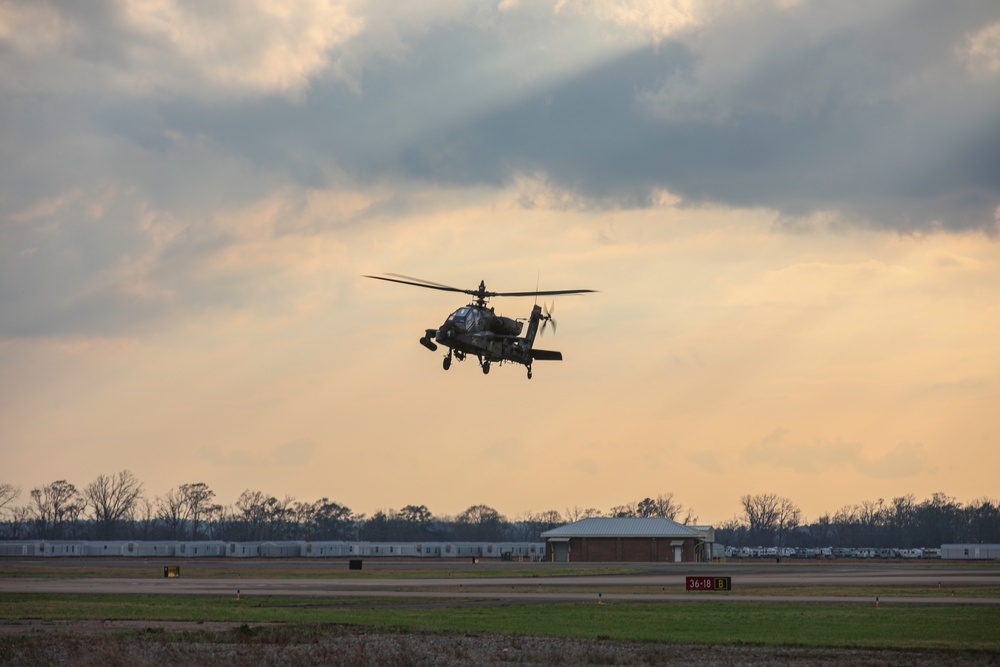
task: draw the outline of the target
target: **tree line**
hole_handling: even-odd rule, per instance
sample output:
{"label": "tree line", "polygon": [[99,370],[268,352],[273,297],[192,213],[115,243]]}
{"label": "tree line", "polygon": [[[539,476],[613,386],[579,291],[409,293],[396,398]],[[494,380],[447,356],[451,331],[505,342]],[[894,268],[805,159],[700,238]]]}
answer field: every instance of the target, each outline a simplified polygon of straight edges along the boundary
{"label": "tree line", "polygon": [[[366,516],[326,497],[308,503],[289,496],[279,498],[257,490],[246,490],[229,506],[217,501],[215,492],[204,482],[182,484],[157,497],[147,497],[143,484],[127,469],[112,475],[101,475],[81,489],[64,479],[30,489],[24,504],[16,504],[22,489],[0,482],[0,539],[141,540],[220,540],[224,541],[331,540],[399,542],[540,541],[541,532],[587,517],[663,517],[693,526],[698,517],[668,493],[611,507],[608,511],[577,507],[539,512],[511,518],[484,504],[473,505],[456,516],[435,516],[424,504],[381,510]],[[919,503],[912,495],[851,505],[809,523],[803,522],[800,509],[790,500],[773,494],[744,495],[738,515],[716,527],[716,542],[730,546],[859,547],[888,547],[909,548],[954,543],[1000,543],[1000,503],[983,498],[964,505],[939,492]]]}
{"label": "tree line", "polygon": [[931,498],[918,502],[912,493],[889,500],[879,499],[846,506],[832,514],[827,513],[810,523],[801,522],[801,510],[790,500],[773,494],[746,495],[741,498],[742,514],[716,527],[716,542],[736,547],[815,547],[835,546],[849,548],[910,548],[933,547],[950,543],[1000,543],[1000,503],[986,498],[976,499],[964,505],[943,493],[934,493]]}

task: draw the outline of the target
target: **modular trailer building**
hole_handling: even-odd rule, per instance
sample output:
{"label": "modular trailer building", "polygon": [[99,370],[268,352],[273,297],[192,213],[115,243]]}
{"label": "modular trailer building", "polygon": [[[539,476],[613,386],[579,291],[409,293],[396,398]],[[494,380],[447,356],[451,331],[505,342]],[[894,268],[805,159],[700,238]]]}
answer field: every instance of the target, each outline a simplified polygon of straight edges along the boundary
{"label": "modular trailer building", "polygon": [[970,560],[1000,560],[1000,544],[944,544],[941,548],[941,559],[947,559]]}
{"label": "modular trailer building", "polygon": [[241,542],[205,541],[79,541],[57,540],[0,540],[0,557],[98,557],[231,558],[357,558],[361,557],[462,559],[471,557],[476,558],[522,561],[541,561],[545,548],[544,542],[358,542],[334,541],[263,541]]}

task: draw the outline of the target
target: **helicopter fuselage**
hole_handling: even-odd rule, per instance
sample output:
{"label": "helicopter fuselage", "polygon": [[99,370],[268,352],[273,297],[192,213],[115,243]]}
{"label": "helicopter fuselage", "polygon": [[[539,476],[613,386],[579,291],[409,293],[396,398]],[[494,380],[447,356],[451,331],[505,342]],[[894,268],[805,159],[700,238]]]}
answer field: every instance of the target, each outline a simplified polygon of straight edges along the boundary
{"label": "helicopter fuselage", "polygon": [[533,345],[540,321],[546,318],[540,306],[535,305],[529,318],[526,336],[520,336],[524,326],[524,321],[497,315],[492,308],[471,304],[454,311],[438,329],[428,329],[420,342],[433,351],[436,347],[435,342],[451,349],[443,364],[446,370],[450,367],[452,356],[462,362],[468,354],[477,357],[485,373],[489,373],[490,363],[517,363],[526,366],[530,379],[532,362],[539,359],[548,360],[562,360],[561,352],[534,349]]}
{"label": "helicopter fuselage", "polygon": [[427,329],[418,342],[426,348],[435,352],[439,343],[449,349],[442,363],[445,370],[449,369],[453,360],[464,361],[469,354],[476,356],[484,373],[489,373],[491,363],[513,362],[526,366],[528,379],[532,378],[532,362],[536,360],[563,360],[559,351],[540,350],[532,347],[541,322],[541,332],[550,322],[554,332],[556,324],[550,308],[543,309],[536,302],[527,321],[528,325],[524,337],[520,335],[524,326],[523,320],[497,315],[492,307],[486,307],[487,300],[493,297],[536,297],[550,295],[581,294],[595,291],[587,289],[555,290],[538,290],[526,292],[496,292],[487,290],[483,280],[476,290],[463,289],[398,274],[386,274],[392,277],[366,275],[368,278],[442,291],[464,293],[475,297],[475,301],[453,312],[438,329]]}
{"label": "helicopter fuselage", "polygon": [[523,322],[514,319],[496,315],[492,308],[488,308],[469,305],[454,311],[436,332],[435,340],[441,344],[456,350],[481,357],[485,360],[499,362],[507,360],[523,364],[527,358],[524,351],[532,346],[519,336],[523,328]]}

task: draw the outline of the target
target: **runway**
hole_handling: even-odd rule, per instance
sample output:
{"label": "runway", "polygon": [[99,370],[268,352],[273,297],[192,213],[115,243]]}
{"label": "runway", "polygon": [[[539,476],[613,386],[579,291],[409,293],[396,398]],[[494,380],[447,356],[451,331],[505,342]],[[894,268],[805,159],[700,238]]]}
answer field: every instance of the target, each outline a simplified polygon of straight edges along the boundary
{"label": "runway", "polygon": [[[873,604],[876,594],[881,604],[972,605],[1000,605],[1000,598],[972,596],[971,591],[978,587],[1000,587],[1000,566],[983,567],[882,565],[696,565],[642,565],[629,567],[581,567],[578,575],[553,576],[548,564],[522,564],[518,569],[521,576],[503,576],[501,564],[436,564],[450,576],[432,577],[423,576],[410,578],[392,563],[393,576],[380,576],[377,571],[390,565],[382,563],[360,576],[345,571],[334,576],[309,577],[316,564],[281,562],[282,569],[301,570],[302,576],[269,578],[267,563],[223,563],[239,576],[220,578],[197,576],[198,567],[220,567],[218,561],[180,562],[182,577],[163,579],[161,563],[136,564],[135,577],[82,577],[69,573],[59,576],[60,566],[54,563],[44,577],[7,576],[8,563],[0,562],[0,593],[192,595],[256,597],[355,598],[470,602],[491,600],[500,603],[549,603],[634,601],[649,602],[738,602],[742,601]],[[685,576],[731,576],[732,592],[685,592]],[[872,591],[871,595],[784,594],[789,587],[858,588]],[[771,596],[765,589],[778,586],[782,592]],[[340,564],[325,563],[325,574]],[[740,594],[741,589],[753,589],[753,595]],[[906,588],[906,594],[893,594],[899,588]],[[490,576],[475,576],[491,569]],[[538,570],[525,577],[524,570]],[[927,594],[913,594],[923,588]]]}

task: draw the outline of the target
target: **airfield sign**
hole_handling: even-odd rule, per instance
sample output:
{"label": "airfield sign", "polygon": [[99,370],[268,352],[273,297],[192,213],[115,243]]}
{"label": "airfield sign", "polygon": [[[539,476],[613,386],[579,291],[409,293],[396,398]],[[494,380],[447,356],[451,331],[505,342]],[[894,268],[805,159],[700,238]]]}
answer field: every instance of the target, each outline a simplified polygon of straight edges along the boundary
{"label": "airfield sign", "polygon": [[686,590],[691,591],[727,591],[731,590],[731,577],[686,576]]}

